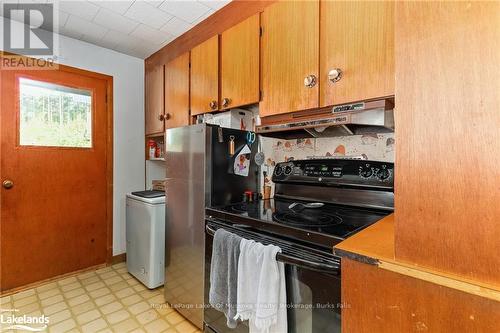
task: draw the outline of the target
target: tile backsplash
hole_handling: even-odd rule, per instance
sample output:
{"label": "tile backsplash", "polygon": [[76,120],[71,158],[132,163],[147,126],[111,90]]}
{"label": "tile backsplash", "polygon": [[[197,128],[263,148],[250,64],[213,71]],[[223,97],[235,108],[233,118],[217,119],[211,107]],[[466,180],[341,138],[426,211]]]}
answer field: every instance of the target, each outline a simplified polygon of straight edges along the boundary
{"label": "tile backsplash", "polygon": [[[382,134],[370,134],[338,137],[298,139],[292,140],[287,140],[261,137],[261,146],[260,150],[265,153],[265,163],[261,167],[261,173],[266,171],[270,178],[277,163],[295,159],[305,159],[309,157],[330,156],[352,156],[363,155],[369,160],[383,161],[388,162],[394,162],[394,133],[384,133]],[[261,177],[261,192],[263,184],[264,177]],[[271,183],[272,189],[272,194],[274,194],[274,184]]]}

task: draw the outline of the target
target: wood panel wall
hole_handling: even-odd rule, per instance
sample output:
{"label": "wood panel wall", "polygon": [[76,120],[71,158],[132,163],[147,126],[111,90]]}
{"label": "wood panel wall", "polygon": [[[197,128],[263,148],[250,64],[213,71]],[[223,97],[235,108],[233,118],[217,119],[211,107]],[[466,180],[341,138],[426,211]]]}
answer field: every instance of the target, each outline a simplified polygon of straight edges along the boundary
{"label": "wood panel wall", "polygon": [[161,64],[165,64],[170,60],[191,49],[195,46],[216,35],[241,22],[247,18],[257,13],[262,12],[264,8],[277,0],[234,0],[218,11],[158,51],[145,60],[146,71],[150,71],[156,65]]}
{"label": "wood panel wall", "polygon": [[[396,259],[500,286],[500,131],[500,9],[500,2],[396,2],[396,120],[395,247]],[[469,309],[466,302],[459,302]]]}
{"label": "wood panel wall", "polygon": [[497,332],[500,319],[500,302],[476,296],[460,291],[378,268],[374,266],[342,258],[342,300],[344,307],[342,311],[342,332],[368,332],[372,333],[401,332]]}

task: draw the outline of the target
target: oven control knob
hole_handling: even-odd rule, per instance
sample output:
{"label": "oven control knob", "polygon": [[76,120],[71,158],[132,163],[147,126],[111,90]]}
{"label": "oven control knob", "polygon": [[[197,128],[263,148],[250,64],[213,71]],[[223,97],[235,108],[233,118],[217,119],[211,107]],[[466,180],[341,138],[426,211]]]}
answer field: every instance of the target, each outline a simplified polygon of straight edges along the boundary
{"label": "oven control knob", "polygon": [[366,164],[362,166],[360,166],[359,171],[359,176],[363,178],[369,178],[373,175],[373,171],[371,166],[369,165],[371,164]]}
{"label": "oven control knob", "polygon": [[292,167],[290,165],[286,165],[288,166],[285,166],[284,170],[284,174],[287,176],[291,174],[292,172]]}
{"label": "oven control knob", "polygon": [[280,176],[283,172],[283,170],[282,166],[278,165],[275,168],[274,172],[276,176]]}
{"label": "oven control knob", "polygon": [[380,181],[384,181],[388,179],[391,175],[391,173],[389,169],[383,168],[379,170],[376,175],[377,177]]}

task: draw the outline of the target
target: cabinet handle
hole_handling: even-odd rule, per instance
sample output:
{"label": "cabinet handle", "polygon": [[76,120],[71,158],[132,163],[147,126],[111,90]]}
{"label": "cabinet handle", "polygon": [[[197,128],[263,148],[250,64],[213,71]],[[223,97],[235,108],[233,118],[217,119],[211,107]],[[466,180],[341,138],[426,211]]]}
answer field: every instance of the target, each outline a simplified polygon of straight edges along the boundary
{"label": "cabinet handle", "polygon": [[212,100],[209,105],[211,110],[216,110],[217,108],[217,101],[213,100]]}
{"label": "cabinet handle", "polygon": [[160,121],[164,121],[165,119],[165,115],[164,114],[160,114],[158,117],[158,118]]}
{"label": "cabinet handle", "polygon": [[317,79],[315,75],[308,75],[304,80],[304,85],[309,88],[311,88],[315,86],[317,82]]}
{"label": "cabinet handle", "polygon": [[222,101],[222,106],[225,107],[226,107],[230,104],[231,100],[228,98],[224,98]]}
{"label": "cabinet handle", "polygon": [[343,72],[341,69],[337,68],[333,69],[328,72],[328,78],[330,82],[334,83],[340,80],[343,76]]}

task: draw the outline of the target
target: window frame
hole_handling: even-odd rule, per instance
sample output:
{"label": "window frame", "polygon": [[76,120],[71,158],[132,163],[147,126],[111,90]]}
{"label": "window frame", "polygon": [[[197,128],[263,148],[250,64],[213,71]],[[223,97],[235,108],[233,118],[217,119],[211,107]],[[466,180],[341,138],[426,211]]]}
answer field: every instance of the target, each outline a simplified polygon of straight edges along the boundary
{"label": "window frame", "polygon": [[[38,149],[49,150],[79,150],[92,151],[95,149],[96,135],[95,131],[96,111],[96,93],[95,88],[89,87],[85,87],[69,84],[66,82],[62,82],[58,80],[50,80],[29,75],[24,74],[15,76],[16,119],[16,143],[16,149],[27,149],[34,150]],[[20,144],[21,136],[21,90],[20,92],[21,84],[21,79],[25,79],[38,82],[45,83],[49,85],[56,85],[76,90],[83,90],[90,93],[91,103],[90,116],[91,114],[91,145],[88,147],[62,146],[32,145]]]}

